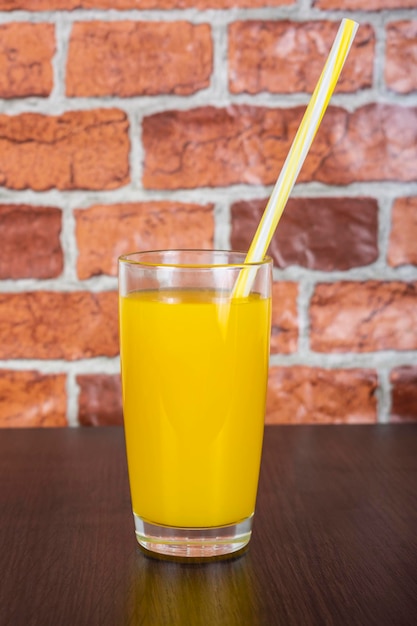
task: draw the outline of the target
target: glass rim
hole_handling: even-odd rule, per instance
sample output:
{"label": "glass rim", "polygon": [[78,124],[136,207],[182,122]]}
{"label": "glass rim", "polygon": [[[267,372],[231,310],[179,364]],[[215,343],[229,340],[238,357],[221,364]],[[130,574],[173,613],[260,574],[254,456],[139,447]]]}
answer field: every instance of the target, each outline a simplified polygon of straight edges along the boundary
{"label": "glass rim", "polygon": [[169,252],[180,253],[216,253],[234,255],[241,255],[245,258],[248,253],[243,251],[222,249],[176,248],[168,248],[164,249],[158,249],[138,251],[122,255],[118,257],[119,264],[123,264],[148,268],[158,268],[199,269],[228,268],[258,267],[270,264],[274,261],[268,254],[260,261],[247,263],[243,261],[240,263],[227,263],[223,262],[219,263],[214,262],[208,263],[180,263],[158,262],[154,262],[132,259],[135,257]]}

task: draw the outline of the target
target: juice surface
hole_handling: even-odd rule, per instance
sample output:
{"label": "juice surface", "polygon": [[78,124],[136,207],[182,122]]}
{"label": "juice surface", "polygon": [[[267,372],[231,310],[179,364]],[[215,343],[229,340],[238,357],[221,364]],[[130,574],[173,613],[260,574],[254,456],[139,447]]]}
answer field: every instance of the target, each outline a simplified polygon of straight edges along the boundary
{"label": "juice surface", "polygon": [[120,319],[124,417],[130,483],[134,512],[146,521],[169,526],[194,527],[218,526],[243,520],[254,512],[262,443],[269,350],[270,314],[270,300],[256,295],[237,299],[211,291],[167,290],[136,292],[120,298]]}

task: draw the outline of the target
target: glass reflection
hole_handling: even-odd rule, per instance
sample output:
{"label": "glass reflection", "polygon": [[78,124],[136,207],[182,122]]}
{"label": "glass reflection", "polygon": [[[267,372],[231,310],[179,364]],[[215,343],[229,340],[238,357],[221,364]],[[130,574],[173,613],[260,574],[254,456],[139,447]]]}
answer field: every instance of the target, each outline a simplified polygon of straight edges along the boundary
{"label": "glass reflection", "polygon": [[137,555],[136,571],[132,573],[132,583],[126,618],[128,624],[140,624],[146,626],[172,625],[185,626],[189,624],[195,626],[239,626],[256,623],[257,603],[256,581],[250,575],[250,570],[245,554],[232,559],[202,563],[178,562],[152,558],[142,553]]}

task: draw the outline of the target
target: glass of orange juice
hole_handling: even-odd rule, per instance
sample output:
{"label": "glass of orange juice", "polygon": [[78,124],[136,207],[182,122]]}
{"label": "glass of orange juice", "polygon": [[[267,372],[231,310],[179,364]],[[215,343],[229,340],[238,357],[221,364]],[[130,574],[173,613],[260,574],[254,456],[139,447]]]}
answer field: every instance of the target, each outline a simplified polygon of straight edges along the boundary
{"label": "glass of orange juice", "polygon": [[[243,253],[200,250],[169,250],[132,253],[119,258],[119,311],[124,422],[130,485],[136,535],[139,543],[150,551],[176,556],[207,557],[232,553],[244,547],[250,540],[256,498],[262,446],[269,353],[271,305],[272,261],[268,258],[248,266]],[[233,290],[241,271],[251,271],[250,293],[236,296]]]}

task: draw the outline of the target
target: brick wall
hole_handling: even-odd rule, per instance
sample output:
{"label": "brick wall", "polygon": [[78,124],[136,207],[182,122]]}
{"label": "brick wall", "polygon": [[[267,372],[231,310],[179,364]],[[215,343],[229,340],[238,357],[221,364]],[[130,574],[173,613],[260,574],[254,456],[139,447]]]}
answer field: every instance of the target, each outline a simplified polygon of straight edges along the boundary
{"label": "brick wall", "polygon": [[271,246],[275,267],[273,326],[267,421],[302,423],[402,421],[417,417],[417,0],[87,0],[0,0],[0,426],[53,426],[121,423],[118,347],[116,257],[123,252],[165,246],[247,248],[343,15],[352,17],[362,24],[334,97]]}

